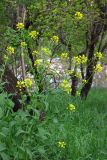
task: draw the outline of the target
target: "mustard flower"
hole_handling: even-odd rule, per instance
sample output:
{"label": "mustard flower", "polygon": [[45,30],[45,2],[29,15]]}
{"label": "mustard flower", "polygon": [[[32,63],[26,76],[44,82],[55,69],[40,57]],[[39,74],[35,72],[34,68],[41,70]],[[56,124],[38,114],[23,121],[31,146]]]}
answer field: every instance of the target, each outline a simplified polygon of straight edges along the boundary
{"label": "mustard flower", "polygon": [[32,53],[33,56],[36,56],[38,53],[37,49],[36,51],[35,49]]}
{"label": "mustard flower", "polygon": [[42,47],[41,50],[45,55],[49,55],[49,49],[44,47]]}
{"label": "mustard flower", "polygon": [[33,83],[32,79],[28,78],[27,77],[24,81],[24,83],[26,87],[27,88],[31,88],[31,87]]}
{"label": "mustard flower", "polygon": [[99,61],[102,57],[102,53],[101,52],[96,52],[94,55],[96,59],[97,57]]}
{"label": "mustard flower", "polygon": [[57,44],[59,41],[59,37],[57,36],[53,36],[51,39],[53,42]]}
{"label": "mustard flower", "polygon": [[62,59],[66,59],[68,57],[68,53],[62,53],[61,56]]}
{"label": "mustard flower", "polygon": [[83,79],[82,82],[84,84],[88,83],[87,82],[87,80]]}
{"label": "mustard flower", "polygon": [[37,59],[36,61],[35,59],[34,66],[37,66],[41,64],[42,60],[41,59]]}
{"label": "mustard flower", "polygon": [[87,62],[87,58],[84,54],[80,56],[81,62],[81,64],[85,64]]}
{"label": "mustard flower", "polygon": [[16,28],[20,30],[23,29],[24,29],[24,24],[19,22],[16,24]]}
{"label": "mustard flower", "polygon": [[74,58],[74,61],[77,65],[84,64],[87,62],[87,57],[83,54],[84,55],[74,56],[73,60]]}
{"label": "mustard flower", "polygon": [[76,12],[75,15],[76,19],[80,20],[84,18],[83,17],[84,15],[80,12]]}
{"label": "mustard flower", "polygon": [[71,104],[69,104],[67,108],[69,111],[75,111],[76,108],[75,105]]}
{"label": "mustard flower", "polygon": [[26,47],[27,45],[27,43],[25,42],[21,42],[21,47]]}
{"label": "mustard flower", "polygon": [[17,81],[17,83],[16,87],[19,88],[20,92],[22,92],[22,91],[25,86],[24,82],[21,81]]}
{"label": "mustard flower", "polygon": [[67,144],[63,141],[59,141],[58,143],[58,147],[61,148],[65,149],[66,145]]}
{"label": "mustard flower", "polygon": [[81,64],[81,60],[79,56],[74,56],[73,58],[74,62],[78,65]]}
{"label": "mustard flower", "polygon": [[68,93],[69,95],[71,93],[72,89],[68,81],[67,80],[63,80],[61,84],[62,89]]}
{"label": "mustard flower", "polygon": [[4,61],[7,62],[8,58],[8,56],[6,55],[4,55]]}
{"label": "mustard flower", "polygon": [[102,68],[101,64],[97,64],[95,68],[95,71],[99,73],[101,72],[103,68]]}
{"label": "mustard flower", "polygon": [[72,70],[68,70],[68,74],[71,75],[73,74],[73,71]]}
{"label": "mustard flower", "polygon": [[31,88],[33,83],[32,79],[28,78],[27,78],[23,81],[17,81],[17,83],[16,87],[19,88],[20,91],[24,90],[22,89],[26,87],[27,88]]}
{"label": "mustard flower", "polygon": [[75,76],[78,78],[81,78],[81,73],[80,72],[76,72]]}
{"label": "mustard flower", "polygon": [[10,46],[8,47],[7,47],[6,51],[10,54],[14,54],[14,48]]}
{"label": "mustard flower", "polygon": [[37,37],[39,33],[38,32],[34,30],[35,31],[31,31],[29,34],[30,37],[35,40]]}

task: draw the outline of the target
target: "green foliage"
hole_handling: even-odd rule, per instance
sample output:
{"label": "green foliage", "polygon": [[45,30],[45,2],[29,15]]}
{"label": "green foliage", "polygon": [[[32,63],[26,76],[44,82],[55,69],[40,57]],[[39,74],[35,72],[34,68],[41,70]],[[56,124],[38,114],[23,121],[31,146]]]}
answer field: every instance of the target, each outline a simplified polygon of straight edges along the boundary
{"label": "green foliage", "polygon": [[[106,152],[107,148],[106,139],[106,134],[107,130],[106,123],[107,111],[106,104],[107,102],[105,98],[103,98],[107,96],[107,91],[103,89],[93,89],[90,94],[86,102],[82,101],[78,98],[71,97],[59,90],[49,93],[46,98],[41,101],[40,101],[42,110],[44,109],[46,113],[45,119],[41,122],[39,118],[40,112],[40,108],[38,111],[35,106],[33,117],[30,115],[28,111],[24,112],[20,110],[16,113],[12,113],[11,109],[13,106],[13,104],[6,93],[2,93],[0,96],[0,103],[1,101],[0,108],[0,156],[2,160],[14,160],[12,159],[20,160],[24,159],[29,160],[39,159],[44,160],[48,160],[53,159],[51,160],[74,159],[72,160],[79,159],[86,159],[101,160],[107,158]],[[75,112],[70,112],[67,108],[69,103],[75,104],[76,108]],[[62,140],[66,143],[66,147],[62,148],[58,147],[58,142]],[[32,97],[32,103],[29,105],[33,106],[37,104],[34,97]],[[48,103],[48,109],[47,111],[44,105],[44,100]],[[7,115],[7,111],[9,111]]]}
{"label": "green foliage", "polygon": [[[83,101],[78,97],[73,97],[58,89],[52,91],[52,89],[48,90],[50,78],[55,75],[55,72],[51,72],[49,69],[50,62],[48,63],[49,58],[58,57],[62,52],[68,55],[66,63],[70,60],[70,64],[73,63],[74,72],[81,66],[81,56],[75,57],[73,62],[73,55],[77,55],[87,49],[88,51],[91,41],[91,36],[93,29],[93,23],[98,24],[103,21],[102,17],[103,13],[101,9],[106,0],[99,3],[97,1],[85,0],[53,0],[49,1],[45,0],[5,0],[0,2],[0,12],[3,17],[0,17],[0,21],[2,25],[0,25],[0,31],[2,31],[2,35],[0,38],[1,42],[0,43],[2,50],[0,55],[5,55],[5,63],[0,70],[2,79],[5,69],[8,66],[17,72],[19,66],[21,61],[23,76],[28,71],[30,73],[34,76],[34,83],[33,85],[31,78],[25,86],[26,75],[17,85],[17,87],[20,91],[22,98],[20,101],[21,105],[24,110],[20,109],[16,114],[13,111],[14,104],[10,98],[14,95],[5,93],[1,85],[0,86],[0,159],[3,160],[75,160],[107,160],[107,144],[106,140],[107,126],[106,120],[107,116],[107,106],[106,108],[107,101],[105,97],[107,97],[107,91],[103,89],[92,90],[87,100]],[[25,17],[20,17],[20,13],[24,12],[23,7],[25,7],[26,13],[25,22],[31,22],[30,27],[26,29],[22,23],[22,28],[17,28],[13,29],[13,25],[16,25],[18,18],[22,19]],[[70,104],[76,107],[75,111],[68,110],[69,103]],[[52,37],[55,36],[58,38],[58,43],[52,43]],[[26,105],[26,93],[30,96],[30,102]],[[72,89],[68,82],[62,85],[66,87]],[[58,142],[64,142],[65,148],[58,145]],[[96,53],[101,42],[99,41],[95,48]],[[29,87],[29,86],[36,85],[36,91]],[[38,92],[40,86],[44,94]],[[76,13],[80,13],[80,17],[76,17]],[[72,57],[72,62],[68,53],[69,51]],[[106,38],[101,41],[106,44]],[[51,74],[49,79],[47,78],[47,74]],[[17,13],[19,8],[19,17],[17,17]],[[8,29],[3,33],[4,28]],[[16,16],[15,23],[13,17]],[[94,59],[98,59],[98,57],[92,57]],[[27,71],[26,70],[25,64],[27,64]],[[8,23],[9,27],[4,25]],[[33,30],[33,38],[31,33]],[[71,50],[69,50],[69,46],[71,46]],[[10,47],[6,51],[6,47]],[[26,86],[26,91],[23,92]],[[5,12],[7,8],[7,12]]]}

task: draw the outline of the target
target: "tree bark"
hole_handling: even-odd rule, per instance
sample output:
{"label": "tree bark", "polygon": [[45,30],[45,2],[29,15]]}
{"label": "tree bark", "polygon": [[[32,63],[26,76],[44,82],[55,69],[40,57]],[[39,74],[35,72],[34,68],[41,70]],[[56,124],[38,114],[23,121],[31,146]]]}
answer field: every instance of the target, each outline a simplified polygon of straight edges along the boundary
{"label": "tree bark", "polygon": [[14,94],[11,96],[12,101],[14,102],[14,106],[13,111],[16,112],[20,107],[21,109],[20,99],[21,101],[21,96],[17,88],[16,87],[17,83],[17,79],[12,72],[7,66],[6,68],[3,75],[2,80],[4,83],[5,81],[4,87],[4,91],[5,91],[10,94]]}
{"label": "tree bark", "polygon": [[86,73],[86,78],[85,78],[87,82],[83,87],[81,90],[81,97],[86,99],[92,85],[94,73],[94,68],[96,61],[95,63],[94,56],[94,52],[96,45],[97,41],[98,42],[100,34],[102,31],[103,25],[99,23],[93,23],[91,34],[90,43],[89,45],[88,58]]}

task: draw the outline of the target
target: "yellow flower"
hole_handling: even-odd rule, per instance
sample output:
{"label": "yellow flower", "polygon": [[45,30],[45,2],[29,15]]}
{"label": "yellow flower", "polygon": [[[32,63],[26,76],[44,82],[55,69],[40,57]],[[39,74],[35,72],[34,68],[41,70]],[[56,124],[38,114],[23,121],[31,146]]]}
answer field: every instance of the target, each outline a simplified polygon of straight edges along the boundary
{"label": "yellow flower", "polygon": [[16,87],[19,88],[20,92],[22,92],[23,88],[24,85],[23,85],[22,81],[17,81],[17,83]]}
{"label": "yellow flower", "polygon": [[27,87],[25,88],[31,88],[33,83],[31,79],[29,78],[27,78],[23,81],[17,81],[17,83],[16,87],[20,89],[21,93],[23,89],[23,88]]}
{"label": "yellow flower", "polygon": [[81,64],[81,60],[79,56],[74,56],[73,61],[74,59],[74,61],[77,65]]}
{"label": "yellow flower", "polygon": [[48,55],[49,53],[49,49],[44,47],[43,48],[42,46],[41,51],[45,53],[45,55]]}
{"label": "yellow flower", "polygon": [[68,70],[68,74],[71,75],[73,74],[73,71],[72,70]]}
{"label": "yellow flower", "polygon": [[21,42],[21,47],[26,47],[27,45],[27,43],[25,42]]}
{"label": "yellow flower", "polygon": [[63,141],[59,141],[58,143],[58,147],[63,148],[67,147],[66,146],[66,143]]}
{"label": "yellow flower", "polygon": [[87,80],[83,79],[85,80],[82,80],[82,83],[85,84],[87,83]]}
{"label": "yellow flower", "polygon": [[36,61],[35,59],[34,66],[36,66],[41,64],[41,59],[37,59]]}
{"label": "yellow flower", "polygon": [[14,48],[10,46],[8,47],[7,47],[6,51],[10,54],[14,54]]}
{"label": "yellow flower", "polygon": [[101,52],[97,52],[93,55],[97,58],[98,58],[99,61],[102,57],[102,53]]}
{"label": "yellow flower", "polygon": [[62,59],[66,59],[68,57],[68,53],[62,53],[61,56]]}
{"label": "yellow flower", "polygon": [[83,19],[83,14],[80,12],[76,12],[75,15],[75,17],[79,20]]}
{"label": "yellow flower", "polygon": [[24,81],[24,83],[27,88],[31,88],[32,84],[33,84],[32,79],[28,78],[27,77]]}
{"label": "yellow flower", "polygon": [[24,24],[23,23],[19,23],[19,22],[16,24],[16,28],[20,30],[20,29],[24,29]]}
{"label": "yellow flower", "polygon": [[8,58],[8,56],[6,55],[4,55],[4,61],[7,62]]}
{"label": "yellow flower", "polygon": [[76,107],[72,104],[69,104],[67,108],[69,111],[75,111]]}
{"label": "yellow flower", "polygon": [[95,71],[99,73],[101,72],[103,68],[102,68],[101,64],[97,64],[95,68]]}
{"label": "yellow flower", "polygon": [[66,80],[63,80],[61,86],[62,84],[62,87],[70,83]]}
{"label": "yellow flower", "polygon": [[87,62],[87,58],[84,54],[82,55],[76,56],[73,58],[75,63],[78,65],[81,64],[85,64]]}
{"label": "yellow flower", "polygon": [[36,31],[31,31],[29,34],[31,38],[35,40],[37,37],[39,33]]}
{"label": "yellow flower", "polygon": [[81,74],[82,73],[78,72],[74,75],[78,78],[81,78]]}
{"label": "yellow flower", "polygon": [[32,53],[33,56],[36,56],[38,53],[37,49],[36,51],[35,49]]}
{"label": "yellow flower", "polygon": [[87,62],[87,57],[83,54],[81,57],[80,55],[81,63],[84,64]]}
{"label": "yellow flower", "polygon": [[68,81],[67,80],[63,80],[61,84],[62,89],[68,93],[69,95],[71,93],[72,89]]}
{"label": "yellow flower", "polygon": [[57,36],[53,36],[51,39],[53,42],[57,44],[59,41],[59,37]]}

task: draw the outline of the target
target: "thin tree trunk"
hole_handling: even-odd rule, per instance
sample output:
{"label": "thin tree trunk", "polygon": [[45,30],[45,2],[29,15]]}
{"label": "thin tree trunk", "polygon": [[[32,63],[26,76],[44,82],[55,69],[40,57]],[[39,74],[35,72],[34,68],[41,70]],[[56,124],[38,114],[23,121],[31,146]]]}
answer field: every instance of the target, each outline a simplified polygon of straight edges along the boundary
{"label": "thin tree trunk", "polygon": [[94,51],[97,43],[99,39],[99,37],[102,31],[103,25],[99,23],[93,23],[92,27],[91,36],[89,47],[88,58],[86,73],[86,79],[87,83],[85,84],[81,90],[81,97],[85,99],[86,99],[92,85],[94,74],[94,67],[96,64],[95,60],[94,59]]}

